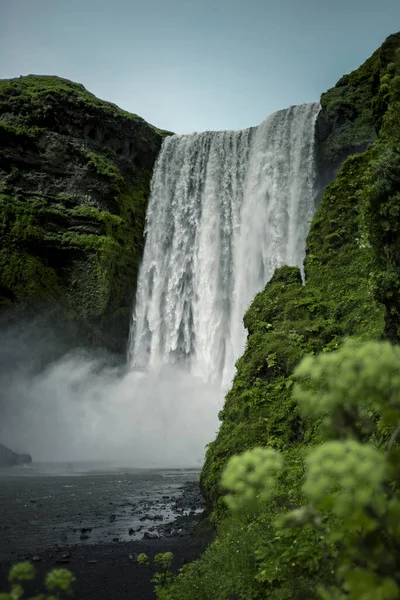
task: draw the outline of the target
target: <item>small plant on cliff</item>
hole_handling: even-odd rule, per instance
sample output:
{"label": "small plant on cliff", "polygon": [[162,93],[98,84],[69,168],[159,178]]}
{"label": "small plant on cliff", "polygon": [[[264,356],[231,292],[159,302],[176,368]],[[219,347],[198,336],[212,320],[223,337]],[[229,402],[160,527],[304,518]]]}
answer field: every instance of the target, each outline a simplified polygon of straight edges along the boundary
{"label": "small plant on cliff", "polygon": [[[71,596],[73,592],[72,586],[76,578],[66,569],[54,569],[47,574],[44,581],[46,592],[27,600],[57,600],[65,596]],[[34,580],[36,576],[36,572],[34,566],[29,562],[22,562],[16,564],[11,567],[8,578],[11,590],[7,593],[0,593],[0,600],[19,600],[25,597],[24,585]]]}
{"label": "small plant on cliff", "polygon": [[149,557],[144,553],[139,554],[137,557],[137,563],[149,568],[154,572],[151,581],[157,586],[165,586],[169,584],[174,577],[171,567],[174,558],[173,553],[169,552],[159,553],[154,556],[153,565],[152,566]]}

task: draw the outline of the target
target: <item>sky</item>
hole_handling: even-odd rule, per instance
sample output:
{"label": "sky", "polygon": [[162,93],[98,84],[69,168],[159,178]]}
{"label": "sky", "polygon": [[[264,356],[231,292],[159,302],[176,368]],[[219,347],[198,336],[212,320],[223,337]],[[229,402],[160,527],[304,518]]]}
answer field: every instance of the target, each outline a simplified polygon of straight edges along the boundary
{"label": "sky", "polygon": [[272,112],[296,104],[315,101],[344,74],[358,67],[390,34],[400,30],[400,0],[0,0],[0,79],[35,73],[57,75],[81,83],[100,98],[113,102],[128,111],[138,114],[157,127],[180,133],[210,130],[241,129],[259,124]]}

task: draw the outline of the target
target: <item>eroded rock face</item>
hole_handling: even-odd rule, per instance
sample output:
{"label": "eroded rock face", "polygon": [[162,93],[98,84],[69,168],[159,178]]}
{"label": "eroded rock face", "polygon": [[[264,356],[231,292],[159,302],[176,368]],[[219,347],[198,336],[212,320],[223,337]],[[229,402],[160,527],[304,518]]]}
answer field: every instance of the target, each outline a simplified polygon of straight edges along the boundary
{"label": "eroded rock face", "polygon": [[32,462],[32,457],[28,454],[18,454],[8,448],[0,443],[0,467],[21,465],[22,464],[28,464]]}
{"label": "eroded rock face", "polygon": [[104,346],[113,351],[124,352],[127,336],[138,267],[143,247],[143,230],[152,169],[166,132],[161,131],[141,119],[95,97],[82,86],[57,77],[30,76],[0,81],[0,312],[7,315],[7,321],[20,314],[34,316],[43,313],[57,323],[61,331],[85,345]]}
{"label": "eroded rock face", "polygon": [[382,117],[387,107],[378,93],[381,83],[381,77],[389,63],[393,62],[395,54],[400,42],[400,33],[389,36],[378,50],[356,70],[343,76],[334,87],[321,95],[321,111],[318,116],[316,126],[316,140],[319,180],[321,195],[325,186],[335,179],[342,164],[348,156],[364,152],[368,146],[376,140],[381,124]]}

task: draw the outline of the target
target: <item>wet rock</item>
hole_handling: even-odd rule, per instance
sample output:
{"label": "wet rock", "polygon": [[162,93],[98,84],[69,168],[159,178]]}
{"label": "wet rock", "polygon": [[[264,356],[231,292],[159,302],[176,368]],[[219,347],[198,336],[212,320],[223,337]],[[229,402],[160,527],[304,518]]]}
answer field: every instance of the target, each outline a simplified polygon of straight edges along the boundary
{"label": "wet rock", "polygon": [[135,532],[136,531],[132,528],[129,528],[129,535],[133,535]]}
{"label": "wet rock", "polygon": [[143,539],[159,539],[160,536],[156,533],[149,532],[145,532],[142,538]]}

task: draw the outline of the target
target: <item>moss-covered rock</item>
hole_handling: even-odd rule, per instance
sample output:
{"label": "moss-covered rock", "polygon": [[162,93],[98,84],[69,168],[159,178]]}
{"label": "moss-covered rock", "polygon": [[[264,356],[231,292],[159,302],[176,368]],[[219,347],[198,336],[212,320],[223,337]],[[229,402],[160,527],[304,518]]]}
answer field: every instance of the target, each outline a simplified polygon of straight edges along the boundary
{"label": "moss-covered rock", "polygon": [[394,63],[396,51],[400,43],[400,34],[396,33],[388,37],[383,44],[359,69],[342,77],[333,88],[322,94],[321,99],[321,110],[317,118],[316,131],[318,157],[318,171],[322,190],[325,185],[333,180],[344,160],[352,154],[362,152],[375,140],[380,127],[382,115],[387,107],[387,103],[379,93],[381,78],[386,72],[389,65]]}
{"label": "moss-covered rock", "polygon": [[152,170],[164,136],[169,134],[150,125],[143,120],[97,98],[81,85],[56,77],[31,75],[16,79],[0,81],[0,308],[10,319],[14,315],[31,315],[44,310],[79,342],[105,346],[114,351],[124,352],[139,261],[142,253],[144,222]]}

